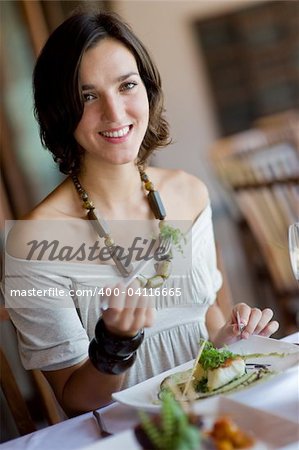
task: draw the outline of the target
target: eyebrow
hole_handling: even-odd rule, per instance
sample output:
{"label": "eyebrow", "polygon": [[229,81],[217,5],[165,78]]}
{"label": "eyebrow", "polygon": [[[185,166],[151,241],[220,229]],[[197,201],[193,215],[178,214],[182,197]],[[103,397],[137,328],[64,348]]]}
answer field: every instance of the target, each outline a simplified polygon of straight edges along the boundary
{"label": "eyebrow", "polygon": [[[117,82],[121,82],[125,80],[131,76],[134,75],[140,76],[138,72],[129,72],[128,74],[122,75],[115,80]],[[95,85],[89,84],[85,84],[81,86],[82,91],[93,89],[95,88]]]}

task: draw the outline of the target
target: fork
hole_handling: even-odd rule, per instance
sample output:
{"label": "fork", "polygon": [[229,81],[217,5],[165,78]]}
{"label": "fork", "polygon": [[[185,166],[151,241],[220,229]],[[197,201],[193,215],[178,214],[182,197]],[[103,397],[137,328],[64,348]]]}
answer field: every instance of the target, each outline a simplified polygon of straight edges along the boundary
{"label": "fork", "polygon": [[141,274],[141,273],[152,259],[154,258],[158,260],[159,261],[166,258],[169,254],[172,244],[172,237],[168,238],[169,237],[165,238],[159,239],[159,243],[157,248],[154,254],[151,258],[144,260],[141,261],[137,266],[129,275],[125,280],[124,284],[124,288],[127,288],[136,277]]}
{"label": "fork", "polygon": [[243,329],[244,331],[245,326],[246,325],[242,323],[240,319],[240,315],[238,310],[236,313],[237,324],[239,333],[242,333]]}
{"label": "fork", "polygon": [[[159,262],[168,257],[172,246],[172,237],[165,238],[159,239],[159,243],[156,250],[154,254],[151,258],[142,260],[136,267],[129,275],[125,280],[123,287],[125,290],[129,286],[136,277],[141,274],[141,273],[146,267],[149,263],[154,258]],[[101,303],[101,310],[104,311],[108,309],[109,305],[107,297],[103,297]]]}
{"label": "fork", "polygon": [[98,411],[94,410],[93,411],[93,415],[95,418],[98,426],[100,430],[100,433],[101,437],[106,438],[104,437],[112,436],[112,433],[108,432],[102,418],[100,413]]}
{"label": "fork", "polygon": [[170,236],[167,237],[159,238],[159,244],[157,249],[155,253],[155,258],[159,261],[160,261],[167,258],[169,256],[172,246],[173,242],[173,238]]}

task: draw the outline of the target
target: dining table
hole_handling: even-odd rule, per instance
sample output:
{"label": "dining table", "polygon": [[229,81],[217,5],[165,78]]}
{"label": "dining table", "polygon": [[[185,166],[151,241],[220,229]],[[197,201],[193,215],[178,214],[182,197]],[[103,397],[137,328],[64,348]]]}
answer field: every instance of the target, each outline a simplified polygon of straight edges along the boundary
{"label": "dining table", "polygon": [[[107,430],[112,435],[104,438],[92,411],[73,418],[68,419],[55,425],[46,427],[32,433],[6,442],[1,444],[1,450],[52,450],[56,449],[71,450],[137,450],[141,449],[134,436],[133,428],[140,420],[137,410],[124,404],[114,402],[98,410]],[[288,445],[280,446],[274,444],[266,448],[277,448],[287,450],[299,450],[299,369],[298,364],[269,382],[263,382],[255,389],[246,390],[232,397],[247,408],[254,408],[249,411],[255,411],[256,421],[263,422],[263,414],[273,418],[282,425],[279,433],[289,433],[288,425],[292,427],[293,436]],[[281,339],[283,341],[293,343],[299,343],[299,331]],[[272,432],[275,432],[274,420]]]}

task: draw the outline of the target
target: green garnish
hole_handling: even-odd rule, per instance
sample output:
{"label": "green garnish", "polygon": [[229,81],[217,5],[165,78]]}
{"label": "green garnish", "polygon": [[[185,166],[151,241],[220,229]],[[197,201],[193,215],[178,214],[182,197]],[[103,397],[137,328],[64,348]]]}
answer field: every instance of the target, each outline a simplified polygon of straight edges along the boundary
{"label": "green garnish", "polygon": [[188,416],[183,410],[179,403],[176,401],[171,393],[164,391],[161,397],[162,401],[162,409],[159,424],[155,424],[145,412],[140,412],[141,425],[145,433],[155,449],[160,450],[195,450],[199,448],[200,440],[200,433],[197,427],[191,424]]}
{"label": "green garnish", "polygon": [[204,377],[194,383],[194,388],[196,392],[200,392],[203,393],[208,392],[208,388],[207,384],[208,380],[207,377]]}
{"label": "green garnish", "polygon": [[170,238],[172,239],[172,243],[174,247],[176,247],[179,252],[183,253],[182,244],[181,246],[181,241],[184,241],[184,244],[186,244],[186,238],[184,234],[179,228],[175,228],[168,224],[164,223],[163,223],[161,228],[160,231],[160,237],[165,239]]}
{"label": "green garnish", "polygon": [[203,350],[200,358],[199,363],[203,368],[206,372],[206,370],[215,369],[222,365],[226,360],[230,358],[235,358],[239,356],[234,354],[228,350],[225,349],[221,350],[216,349],[211,342],[207,342]]}

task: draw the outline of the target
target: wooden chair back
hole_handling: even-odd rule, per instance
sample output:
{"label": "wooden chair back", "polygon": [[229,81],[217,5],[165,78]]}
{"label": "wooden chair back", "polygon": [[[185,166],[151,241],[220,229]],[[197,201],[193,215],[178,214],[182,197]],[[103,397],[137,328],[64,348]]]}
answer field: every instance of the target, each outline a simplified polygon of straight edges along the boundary
{"label": "wooden chair back", "polygon": [[287,232],[289,225],[299,220],[299,151],[297,137],[299,119],[297,125],[277,128],[252,129],[218,141],[213,150],[213,156],[216,167],[242,217],[247,223],[262,253],[276,289],[280,292],[297,291],[296,281],[291,270],[288,251]]}
{"label": "wooden chair back", "polygon": [[36,431],[37,427],[32,416],[39,416],[39,422],[45,421],[49,426],[60,422],[66,418],[66,417],[59,405],[50,386],[40,370],[35,370],[29,371],[33,382],[37,399],[37,402],[40,406],[40,412],[31,413],[27,403],[18,385],[12,369],[6,356],[2,348],[0,348],[0,382],[1,388],[14,421],[17,429],[20,435],[24,435]]}
{"label": "wooden chair back", "polygon": [[41,403],[43,412],[46,420],[49,425],[52,425],[60,422],[66,419],[66,416],[58,403],[50,385],[40,370],[32,370],[31,372],[33,380],[40,398]]}
{"label": "wooden chair back", "polygon": [[6,400],[20,435],[24,435],[36,431],[36,427],[30,413],[26,403],[17,384],[13,373],[6,357],[2,349],[0,347],[0,377],[1,387]]}
{"label": "wooden chair back", "polygon": [[[258,253],[262,256],[265,272],[269,275],[273,290],[278,299],[283,299],[284,304],[298,294],[298,286],[291,268],[288,247],[288,225],[299,221],[299,117],[293,115],[291,120],[270,121],[259,128],[255,128],[218,140],[212,150],[212,158],[217,171],[223,182],[241,224],[246,224],[252,237],[252,247],[258,248],[258,252],[253,249],[247,248],[248,259],[252,262]],[[263,273],[262,265],[260,261],[255,263],[257,272]],[[275,122],[275,127],[269,124]]]}

